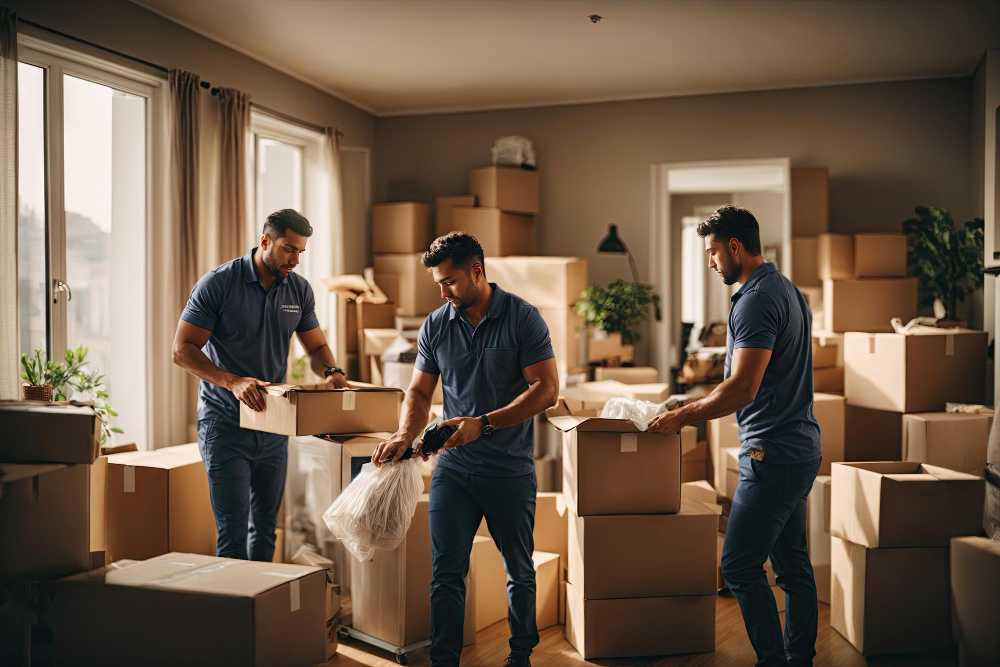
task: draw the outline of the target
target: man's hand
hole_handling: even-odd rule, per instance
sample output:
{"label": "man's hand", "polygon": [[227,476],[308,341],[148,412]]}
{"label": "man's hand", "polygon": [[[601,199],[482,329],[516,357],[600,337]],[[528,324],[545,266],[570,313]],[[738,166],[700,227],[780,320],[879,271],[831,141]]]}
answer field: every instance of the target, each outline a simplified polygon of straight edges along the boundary
{"label": "man's hand", "polygon": [[449,449],[459,447],[482,437],[483,421],[481,417],[457,417],[439,422],[443,426],[454,426],[458,428],[445,443],[441,449]]}
{"label": "man's hand", "polygon": [[372,462],[378,467],[387,462],[395,462],[412,446],[412,442],[397,433],[391,439],[381,442],[377,447],[372,457]]}
{"label": "man's hand", "polygon": [[348,388],[348,383],[345,376],[337,371],[326,377],[325,383],[328,387],[336,389],[343,389]]}
{"label": "man's hand", "polygon": [[228,388],[234,395],[237,399],[255,411],[260,412],[264,412],[266,407],[264,398],[256,387],[261,386],[265,386],[271,384],[252,377],[238,377],[229,384]]}
{"label": "man's hand", "polygon": [[686,424],[683,419],[682,415],[676,411],[667,411],[653,418],[649,423],[648,428],[648,432],[656,434],[671,434],[679,432]]}

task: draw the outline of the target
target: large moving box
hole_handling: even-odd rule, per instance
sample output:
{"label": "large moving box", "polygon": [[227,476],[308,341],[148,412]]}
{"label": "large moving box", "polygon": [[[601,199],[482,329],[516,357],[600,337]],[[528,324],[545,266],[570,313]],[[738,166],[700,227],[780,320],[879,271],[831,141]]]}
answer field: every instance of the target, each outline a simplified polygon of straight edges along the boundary
{"label": "large moving box", "polygon": [[90,471],[87,465],[43,464],[4,464],[0,465],[0,582],[24,580],[45,580],[85,571],[90,565],[89,496]]}
{"label": "large moving box", "polygon": [[854,249],[853,265],[854,275],[859,278],[872,277],[903,277],[907,275],[907,244],[906,235],[901,233],[862,233],[854,235]]}
{"label": "large moving box", "polygon": [[982,403],[984,397],[987,332],[961,329],[940,329],[920,328],[905,334],[869,334],[852,332],[845,334],[845,394],[849,404],[874,409],[899,412],[943,411],[945,402]]}
{"label": "large moving box", "polygon": [[536,572],[536,626],[539,631],[559,623],[560,573],[562,566],[558,554],[536,551],[531,555]]}
{"label": "large moving box", "polygon": [[[560,492],[538,492],[536,498],[535,521],[533,532],[534,547],[536,551],[558,554],[562,560],[562,567],[566,568],[568,561],[568,540],[569,522],[571,514],[564,495]],[[477,536],[491,538],[485,517],[477,530]]]}
{"label": "large moving box", "polygon": [[716,556],[719,515],[715,510],[701,502],[684,499],[680,511],[675,514],[662,514],[570,517],[568,579],[586,600],[596,599],[709,595],[716,592]]}
{"label": "large moving box", "polygon": [[851,405],[849,398],[845,410],[845,461],[901,461],[902,443],[902,413],[891,411],[877,410]]}
{"label": "large moving box", "polygon": [[451,211],[452,207],[459,206],[466,206],[473,207],[477,205],[476,197],[473,195],[459,195],[455,196],[438,196],[435,200],[435,237],[440,237],[449,233],[455,229],[452,223]]}
{"label": "large moving box", "polygon": [[[428,271],[420,265],[422,253],[413,254],[386,254],[376,255],[373,259],[376,284],[380,285],[390,301],[396,304],[396,314],[405,317],[411,317],[429,314],[445,303],[441,298],[440,289]],[[384,276],[395,276],[397,281],[385,280]]]}
{"label": "large moving box", "polygon": [[817,477],[807,498],[807,537],[808,549],[816,583],[818,600],[828,604],[831,600],[831,553],[830,512],[832,497],[831,477],[827,474]]}
{"label": "large moving box", "polygon": [[898,547],[946,547],[952,537],[978,534],[981,530],[985,487],[983,478],[930,465],[910,462],[860,462],[856,463],[835,463],[832,467],[831,535],[856,544],[873,548]]}
{"label": "large moving box", "polygon": [[471,583],[474,593],[476,632],[480,631],[506,618],[508,614],[507,575],[504,568],[502,557],[492,537],[477,535],[473,541],[471,557],[475,562]]}
{"label": "large moving box", "polygon": [[831,463],[845,460],[845,397],[831,394],[814,393],[813,412],[814,416],[820,428],[822,453],[822,461],[818,475],[829,475]]}
{"label": "large moving box", "polygon": [[0,440],[0,461],[7,463],[68,463],[91,464],[100,454],[101,421],[92,407],[44,403],[39,401],[0,401],[0,432],[3,436]]}
{"label": "large moving box", "polygon": [[117,563],[93,572],[78,575],[56,582],[55,627],[57,664],[75,665],[80,664],[131,667],[135,665],[170,666],[194,663],[246,667],[284,666],[309,667],[324,662],[326,653],[326,572],[322,569],[297,565],[243,561],[186,553],[169,553],[149,560],[126,564]]}
{"label": "large moving box", "polygon": [[854,277],[853,263],[854,247],[853,236],[848,234],[839,234],[826,233],[818,235],[817,252],[817,271],[820,281],[831,280],[849,279]]}
{"label": "large moving box", "polygon": [[506,212],[496,208],[456,206],[452,208],[452,223],[456,230],[467,232],[476,238],[482,246],[486,258],[529,255],[533,252],[533,240],[534,236],[533,219],[529,216]]}
{"label": "large moving box", "polygon": [[576,257],[532,256],[508,256],[506,257],[490,257],[486,262],[486,274],[488,279],[507,291],[513,293],[538,308],[570,308],[580,299],[583,292],[588,286],[587,261]]}
{"label": "large moving box", "polygon": [[952,539],[950,551],[950,574],[953,635],[959,649],[959,664],[965,667],[984,667],[995,665],[1000,654],[1000,600],[997,593],[1000,589],[1000,543],[984,537],[963,537]]}
{"label": "large moving box", "polygon": [[905,324],[918,315],[917,278],[862,278],[852,279],[824,280],[823,303],[824,329],[836,332],[861,331],[866,332],[892,332],[891,318],[900,318]]}
{"label": "large moving box", "polygon": [[791,169],[790,180],[791,215],[793,236],[813,236],[826,232],[829,227],[829,201],[828,186],[829,176],[827,167],[799,167]]}
{"label": "large moving box", "polygon": [[813,236],[792,237],[792,282],[797,286],[807,287],[814,286],[822,286],[818,275],[817,258],[817,237]]}
{"label": "large moving box", "polygon": [[216,522],[211,504],[207,474],[196,443],[153,450],[110,455],[107,460],[106,487],[106,549],[108,562],[124,559],[139,560],[153,558],[172,551],[212,555],[216,553]]}
{"label": "large moving box", "polygon": [[921,462],[963,472],[982,475],[987,462],[987,452],[988,438],[993,419],[992,415],[938,412],[908,414],[903,416],[903,460]]}
{"label": "large moving box", "polygon": [[[866,655],[915,652],[947,646],[952,643],[950,609],[949,548],[887,548],[871,549],[834,536],[831,541],[832,593],[830,616],[831,626]],[[834,513],[838,502],[835,497]]]}
{"label": "large moving box", "polygon": [[489,166],[471,170],[469,178],[469,193],[476,197],[479,206],[495,208],[505,211],[526,214],[535,214],[539,212],[539,176],[538,171],[498,166]]}
{"label": "large moving box", "polygon": [[429,248],[430,238],[429,205],[415,202],[374,204],[371,211],[372,221],[372,252],[376,254],[387,253],[411,253],[424,252]]}
{"label": "large moving box", "polygon": [[374,387],[351,383],[349,389],[333,389],[325,385],[300,385],[273,384],[259,388],[265,400],[266,411],[258,412],[241,403],[239,427],[286,435],[348,434],[385,431],[396,432],[404,392],[397,388]]}

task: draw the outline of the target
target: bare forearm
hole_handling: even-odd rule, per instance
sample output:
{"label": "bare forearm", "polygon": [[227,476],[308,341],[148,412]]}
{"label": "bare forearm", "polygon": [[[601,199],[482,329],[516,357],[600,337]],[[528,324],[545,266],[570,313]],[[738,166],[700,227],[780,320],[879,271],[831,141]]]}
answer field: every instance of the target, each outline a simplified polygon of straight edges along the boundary
{"label": "bare forearm", "polygon": [[419,391],[411,388],[406,392],[401,410],[400,425],[396,433],[408,441],[412,441],[416,439],[427,425],[429,418],[430,400]]}
{"label": "bare forearm", "polygon": [[336,362],[333,353],[329,345],[322,345],[321,347],[313,351],[310,356],[310,366],[312,370],[318,377],[323,378],[327,368],[336,367]]}
{"label": "bare forearm", "polygon": [[528,389],[503,408],[487,413],[491,425],[496,429],[504,428],[516,425],[528,420],[555,404],[558,396],[558,391],[550,381],[540,380],[530,385]]}
{"label": "bare forearm", "polygon": [[190,343],[180,344],[174,351],[173,358],[174,363],[200,379],[223,388],[230,389],[234,380],[240,379],[235,374],[222,370],[207,357],[201,349]]}
{"label": "bare forearm", "polygon": [[748,390],[732,378],[728,378],[707,396],[702,399],[678,409],[678,415],[683,425],[699,422],[726,416],[744,407],[751,402],[753,397],[748,395]]}

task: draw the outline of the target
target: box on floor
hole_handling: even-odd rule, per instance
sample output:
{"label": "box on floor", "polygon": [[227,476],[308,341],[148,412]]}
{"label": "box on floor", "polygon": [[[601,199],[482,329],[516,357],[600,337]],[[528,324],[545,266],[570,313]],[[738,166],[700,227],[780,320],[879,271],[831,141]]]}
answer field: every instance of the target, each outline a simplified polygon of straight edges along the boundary
{"label": "box on floor", "polygon": [[472,587],[474,588],[476,633],[506,618],[508,613],[507,576],[504,569],[502,557],[494,542],[493,538],[487,534],[474,536],[471,554],[471,558],[475,563],[474,571],[470,570]]}
{"label": "box on floor", "polygon": [[[568,536],[570,511],[564,495],[559,492],[538,492],[536,499],[535,522],[533,532],[534,545],[537,551],[558,554],[562,560],[562,567],[566,567],[568,562]],[[491,538],[485,518],[477,530],[477,536]]]}
{"label": "box on floor", "polygon": [[845,334],[845,395],[851,405],[881,410],[901,412],[940,411],[946,402],[983,403],[985,387],[983,375],[986,361],[987,332],[962,329],[935,329],[921,327],[904,334],[871,334],[851,332]]}
{"label": "box on floor", "polygon": [[987,463],[987,446],[993,419],[992,415],[940,412],[903,414],[903,437],[902,446],[903,460],[926,463],[976,475],[982,475]]}
{"label": "box on floor", "polygon": [[0,431],[4,435],[0,443],[0,461],[7,463],[67,463],[90,464],[99,456],[102,426],[100,419],[92,407],[63,404],[53,404],[37,401],[0,401]]}
{"label": "box on floor", "polygon": [[[439,288],[427,271],[419,264],[423,253],[409,253],[405,254],[383,254],[374,256],[373,261],[376,283],[382,287],[390,301],[395,303],[397,316],[412,317],[426,315],[432,312],[443,304]],[[386,280],[390,276],[395,276],[396,280]]]}
{"label": "box on floor", "polygon": [[790,193],[793,236],[813,236],[826,232],[829,227],[829,203],[828,186],[829,176],[827,167],[797,167],[790,170]]}
{"label": "box on floor", "polygon": [[498,208],[456,206],[451,209],[452,223],[456,229],[473,235],[480,242],[485,258],[530,255],[533,251],[534,230],[533,219],[529,216],[506,212]]}
{"label": "box on floor", "polygon": [[[120,445],[106,445],[101,448],[101,454],[90,466],[90,536],[91,568],[106,566],[110,561],[107,556],[106,537],[106,502],[107,498],[106,485],[109,455],[137,451],[136,445],[132,443]],[[283,521],[279,511],[279,527]]]}
{"label": "box on floor", "polygon": [[984,537],[962,537],[952,539],[950,549],[950,576],[953,637],[959,648],[959,664],[964,665],[985,666],[995,664],[1000,652],[1000,607],[996,594],[1000,589],[1000,543]]}
{"label": "box on floor", "polygon": [[859,331],[864,332],[892,332],[891,319],[900,318],[904,324],[917,316],[918,305],[917,288],[917,278],[849,278],[851,279],[824,280],[823,309],[823,329],[835,332]]}
{"label": "box on floor", "polygon": [[817,257],[817,236],[797,236],[792,238],[792,282],[797,286],[809,287],[822,285],[818,276]]}
{"label": "box on floor", "polygon": [[831,550],[830,541],[830,512],[832,497],[831,476],[822,475],[817,477],[807,498],[807,540],[810,559],[813,568],[818,600],[827,604],[831,602],[830,577]]}
{"label": "box on floor", "polygon": [[572,307],[581,297],[583,292],[588,286],[588,266],[586,260],[574,257],[536,256],[508,256],[504,257],[492,257],[486,261],[486,270],[489,280],[504,289],[518,296],[539,309],[550,308],[559,309]]}
{"label": "box on floor", "polygon": [[371,208],[372,254],[388,253],[407,253],[426,252],[430,243],[430,234],[429,205],[415,202],[400,202],[396,203],[373,204]]}
{"label": "box on floor", "polygon": [[348,389],[332,389],[325,385],[300,385],[273,384],[260,388],[267,408],[262,412],[257,412],[241,403],[239,427],[286,435],[346,434],[396,430],[404,391],[397,388],[377,387],[351,382]]}
{"label": "box on floor", "polygon": [[455,196],[439,196],[435,198],[435,237],[441,237],[455,230],[454,226],[452,222],[451,211],[452,207],[457,206],[464,206],[475,207],[477,203],[475,195],[457,195]]}
{"label": "box on floor", "polygon": [[822,461],[818,475],[830,475],[830,467],[832,462],[845,460],[845,397],[831,394],[815,393],[813,404],[813,414],[820,427],[822,454]]}
{"label": "box on floor", "polygon": [[594,381],[602,381],[607,380],[616,381],[626,384],[653,384],[659,382],[659,373],[654,367],[636,367],[596,367],[594,370]]}
{"label": "box on floor", "polygon": [[505,211],[527,214],[535,214],[539,212],[539,171],[499,166],[488,166],[471,170],[469,176],[469,193],[476,197],[478,206],[495,208]]}

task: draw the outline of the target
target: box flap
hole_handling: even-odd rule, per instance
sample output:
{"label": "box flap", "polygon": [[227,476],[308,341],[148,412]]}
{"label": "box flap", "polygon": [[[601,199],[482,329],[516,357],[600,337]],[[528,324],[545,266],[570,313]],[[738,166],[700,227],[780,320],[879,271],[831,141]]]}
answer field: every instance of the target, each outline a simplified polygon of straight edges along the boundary
{"label": "box flap", "polygon": [[387,432],[377,432],[373,433],[349,434],[326,435],[314,436],[325,440],[344,445],[348,445],[358,443],[369,443],[374,441],[379,443],[391,439],[394,434]]}
{"label": "box flap", "polygon": [[696,515],[705,514],[713,514],[721,517],[723,509],[721,505],[705,502],[688,497],[682,495],[681,502],[681,508],[678,514]]}
{"label": "box flap", "polygon": [[108,464],[164,469],[171,469],[202,462],[201,455],[196,442],[190,444],[168,447],[150,451],[137,451],[108,455]]}
{"label": "box flap", "polygon": [[565,432],[575,429],[582,431],[592,431],[626,433],[636,433],[641,432],[630,421],[619,419],[609,419],[596,417],[574,416],[557,416],[548,418],[551,424],[559,430]]}

